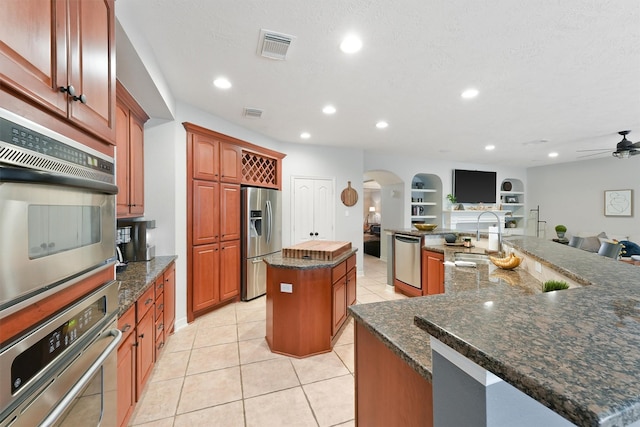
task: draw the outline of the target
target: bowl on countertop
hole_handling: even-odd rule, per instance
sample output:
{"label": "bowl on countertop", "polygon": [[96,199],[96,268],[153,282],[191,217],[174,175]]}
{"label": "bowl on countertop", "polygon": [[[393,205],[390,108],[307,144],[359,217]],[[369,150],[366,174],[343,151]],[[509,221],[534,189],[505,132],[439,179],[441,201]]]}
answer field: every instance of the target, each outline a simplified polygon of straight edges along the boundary
{"label": "bowl on countertop", "polygon": [[418,229],[418,230],[423,231],[430,231],[434,230],[437,226],[437,224],[425,224],[415,223],[412,225]]}

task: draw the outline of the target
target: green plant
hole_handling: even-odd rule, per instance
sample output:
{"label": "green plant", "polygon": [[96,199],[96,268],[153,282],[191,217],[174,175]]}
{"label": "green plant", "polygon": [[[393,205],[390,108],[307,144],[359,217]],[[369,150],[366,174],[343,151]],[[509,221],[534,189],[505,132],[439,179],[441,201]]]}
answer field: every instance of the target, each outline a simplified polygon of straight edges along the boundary
{"label": "green plant", "polygon": [[450,203],[454,204],[457,203],[457,199],[456,196],[450,193],[446,196],[446,197]]}
{"label": "green plant", "polygon": [[569,287],[568,283],[564,281],[550,280],[549,280],[543,283],[543,292],[550,292],[552,291],[568,289]]}
{"label": "green plant", "polygon": [[556,225],[555,227],[555,231],[558,232],[565,232],[567,231],[567,227],[563,225]]}

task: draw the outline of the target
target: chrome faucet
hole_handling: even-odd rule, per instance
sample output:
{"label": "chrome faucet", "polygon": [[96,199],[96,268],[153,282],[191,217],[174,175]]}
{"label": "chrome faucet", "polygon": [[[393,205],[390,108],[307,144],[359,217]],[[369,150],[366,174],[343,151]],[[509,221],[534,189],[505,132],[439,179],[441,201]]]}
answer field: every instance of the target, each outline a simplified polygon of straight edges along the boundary
{"label": "chrome faucet", "polygon": [[485,211],[481,213],[480,214],[477,219],[477,233],[476,240],[479,241],[480,239],[480,219],[484,213],[490,213],[492,214],[496,217],[498,226],[498,252],[502,252],[502,241],[501,232],[500,219],[499,217],[495,212],[491,211]]}

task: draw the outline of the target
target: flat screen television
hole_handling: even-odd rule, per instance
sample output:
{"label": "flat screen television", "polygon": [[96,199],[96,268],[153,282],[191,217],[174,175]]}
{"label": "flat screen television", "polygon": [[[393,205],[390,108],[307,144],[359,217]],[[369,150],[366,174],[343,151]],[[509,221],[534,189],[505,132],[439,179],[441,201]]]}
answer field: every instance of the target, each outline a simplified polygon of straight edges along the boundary
{"label": "flat screen television", "polygon": [[458,203],[496,203],[496,182],[497,176],[496,172],[472,170],[467,170],[453,169],[453,191]]}

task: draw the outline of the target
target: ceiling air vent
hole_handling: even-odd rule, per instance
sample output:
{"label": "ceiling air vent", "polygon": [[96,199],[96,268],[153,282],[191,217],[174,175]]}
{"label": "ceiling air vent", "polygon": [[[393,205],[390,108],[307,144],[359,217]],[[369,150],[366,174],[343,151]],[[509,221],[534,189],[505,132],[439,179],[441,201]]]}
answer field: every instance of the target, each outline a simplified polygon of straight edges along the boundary
{"label": "ceiling air vent", "polygon": [[251,108],[245,107],[243,111],[243,116],[249,118],[261,118],[262,114],[263,114],[263,110],[255,108]]}
{"label": "ceiling air vent", "polygon": [[285,60],[288,51],[295,37],[293,36],[262,29],[260,32],[260,36],[258,46],[258,54],[267,58],[279,60]]}

